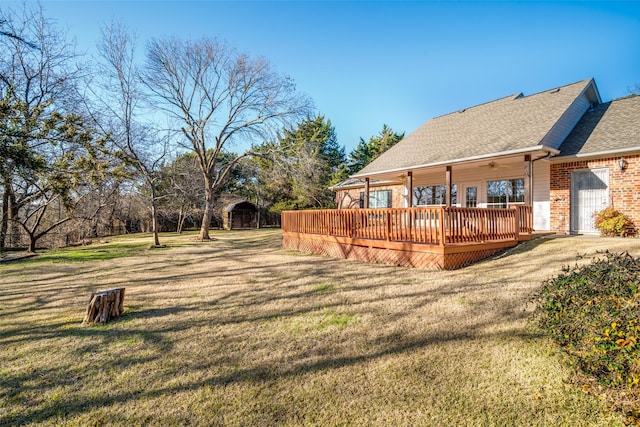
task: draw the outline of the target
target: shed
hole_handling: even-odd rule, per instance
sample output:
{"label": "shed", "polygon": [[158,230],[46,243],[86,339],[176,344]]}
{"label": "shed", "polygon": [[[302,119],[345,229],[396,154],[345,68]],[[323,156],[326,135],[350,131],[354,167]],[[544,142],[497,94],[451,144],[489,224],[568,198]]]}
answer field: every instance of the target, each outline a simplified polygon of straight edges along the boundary
{"label": "shed", "polygon": [[222,216],[223,227],[225,230],[238,229],[244,229],[255,228],[258,226],[259,216],[259,209],[257,205],[245,199],[234,199],[236,200],[229,201],[223,205]]}

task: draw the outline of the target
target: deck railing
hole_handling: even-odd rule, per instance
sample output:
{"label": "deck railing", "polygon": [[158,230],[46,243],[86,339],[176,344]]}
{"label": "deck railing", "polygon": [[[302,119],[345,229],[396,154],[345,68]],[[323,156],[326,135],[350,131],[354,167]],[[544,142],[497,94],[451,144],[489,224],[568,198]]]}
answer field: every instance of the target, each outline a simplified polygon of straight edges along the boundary
{"label": "deck railing", "polygon": [[507,209],[467,208],[451,207],[425,207],[403,208],[284,211],[282,215],[282,231],[309,234],[317,234],[351,238],[395,241],[436,245],[478,243],[502,240],[517,240],[523,234],[530,234],[532,230],[532,206],[517,205]]}

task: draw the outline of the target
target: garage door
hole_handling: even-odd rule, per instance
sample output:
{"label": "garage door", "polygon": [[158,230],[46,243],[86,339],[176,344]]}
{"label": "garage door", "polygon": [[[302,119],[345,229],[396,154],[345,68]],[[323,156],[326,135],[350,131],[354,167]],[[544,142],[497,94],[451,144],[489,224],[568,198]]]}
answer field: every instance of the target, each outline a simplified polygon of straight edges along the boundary
{"label": "garage door", "polygon": [[577,233],[593,233],[597,232],[594,223],[594,214],[599,211],[605,208],[609,205],[609,173],[608,169],[596,169],[592,170],[582,170],[572,172],[571,187],[571,210],[572,214],[571,223],[571,231]]}

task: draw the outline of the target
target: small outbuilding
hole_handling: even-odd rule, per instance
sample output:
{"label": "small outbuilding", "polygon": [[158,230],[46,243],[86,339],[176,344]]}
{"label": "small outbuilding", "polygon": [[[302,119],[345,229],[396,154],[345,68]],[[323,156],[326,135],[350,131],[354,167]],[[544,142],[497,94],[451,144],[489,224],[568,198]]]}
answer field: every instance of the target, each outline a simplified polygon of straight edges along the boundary
{"label": "small outbuilding", "polygon": [[224,230],[257,228],[259,223],[259,207],[255,204],[243,198],[231,195],[225,195],[220,199],[222,225]]}

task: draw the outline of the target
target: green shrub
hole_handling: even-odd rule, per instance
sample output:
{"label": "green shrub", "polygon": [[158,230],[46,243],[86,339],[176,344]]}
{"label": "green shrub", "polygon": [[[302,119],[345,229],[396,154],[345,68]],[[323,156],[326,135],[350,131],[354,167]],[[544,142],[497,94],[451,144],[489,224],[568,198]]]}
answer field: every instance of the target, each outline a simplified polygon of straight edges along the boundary
{"label": "green shrub", "polygon": [[627,236],[633,233],[633,223],[628,217],[612,207],[608,207],[595,214],[595,226],[603,236]]}
{"label": "green shrub", "polygon": [[[564,270],[562,274],[545,282],[538,298],[537,314],[540,326],[569,354],[571,359],[582,372],[597,379],[599,383],[611,389],[623,388],[625,393],[640,398],[640,326],[640,259],[625,254],[612,254],[606,253],[604,257],[594,260],[591,264]],[[640,410],[636,402],[634,411]]]}

